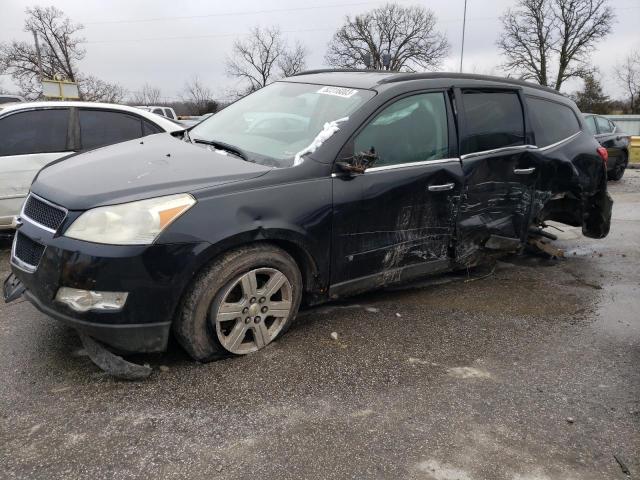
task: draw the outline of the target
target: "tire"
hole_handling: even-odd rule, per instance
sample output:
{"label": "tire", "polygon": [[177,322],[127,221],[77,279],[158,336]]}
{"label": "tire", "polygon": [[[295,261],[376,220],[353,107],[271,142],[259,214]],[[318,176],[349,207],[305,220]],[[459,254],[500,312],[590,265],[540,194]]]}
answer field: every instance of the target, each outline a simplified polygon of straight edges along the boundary
{"label": "tire", "polygon": [[615,181],[621,180],[623,176],[627,166],[628,160],[628,155],[625,151],[622,154],[621,160],[614,170],[608,175],[608,179]]}
{"label": "tire", "polygon": [[[302,295],[302,276],[296,263],[290,255],[280,248],[267,244],[258,244],[235,249],[215,259],[196,276],[186,292],[173,325],[173,331],[177,340],[192,358],[198,361],[207,362],[231,356],[251,353],[262,348],[285,333],[291,325],[297,313]],[[272,290],[281,282],[279,290]]]}

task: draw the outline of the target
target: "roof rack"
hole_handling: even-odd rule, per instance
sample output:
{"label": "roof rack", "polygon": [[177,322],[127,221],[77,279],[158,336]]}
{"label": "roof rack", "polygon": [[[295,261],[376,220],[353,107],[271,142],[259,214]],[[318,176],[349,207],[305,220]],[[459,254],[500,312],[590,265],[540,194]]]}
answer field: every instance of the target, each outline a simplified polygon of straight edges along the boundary
{"label": "roof rack", "polygon": [[315,74],[324,73],[379,73],[392,74],[396,74],[399,72],[395,72],[386,70],[362,69],[352,68],[328,68],[324,69],[318,69],[310,70],[299,72],[291,76],[298,76]]}
{"label": "roof rack", "polygon": [[413,73],[405,73],[397,72],[397,74],[380,80],[379,84],[391,83],[412,80],[443,78],[453,78],[478,80],[499,82],[539,89],[544,91],[562,95],[558,91],[549,87],[539,85],[535,83],[517,79],[494,76],[474,74],[449,72],[435,72]]}
{"label": "roof rack", "polygon": [[529,87],[556,94],[562,95],[561,93],[549,87],[539,85],[535,83],[517,79],[486,75],[450,72],[425,72],[421,73],[399,72],[384,70],[360,69],[353,68],[343,69],[334,69],[329,68],[304,71],[293,75],[294,76],[299,76],[324,73],[373,73],[386,74],[385,77],[378,80],[377,84],[385,84],[413,80],[421,80],[441,78],[452,78],[491,81]]}

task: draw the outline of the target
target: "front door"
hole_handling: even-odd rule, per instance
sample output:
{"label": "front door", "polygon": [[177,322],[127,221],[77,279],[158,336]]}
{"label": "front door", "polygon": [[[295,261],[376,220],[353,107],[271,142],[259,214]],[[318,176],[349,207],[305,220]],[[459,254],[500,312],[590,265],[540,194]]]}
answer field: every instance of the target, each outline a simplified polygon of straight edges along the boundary
{"label": "front door", "polygon": [[450,262],[449,249],[462,182],[460,161],[455,154],[455,132],[450,132],[447,125],[453,125],[447,94],[441,91],[409,95],[387,104],[354,138],[349,145],[350,152],[366,152],[377,156],[376,163],[362,174],[348,175],[336,171],[333,180],[334,210],[332,245],[331,295],[335,297],[380,286],[426,273],[448,269]]}

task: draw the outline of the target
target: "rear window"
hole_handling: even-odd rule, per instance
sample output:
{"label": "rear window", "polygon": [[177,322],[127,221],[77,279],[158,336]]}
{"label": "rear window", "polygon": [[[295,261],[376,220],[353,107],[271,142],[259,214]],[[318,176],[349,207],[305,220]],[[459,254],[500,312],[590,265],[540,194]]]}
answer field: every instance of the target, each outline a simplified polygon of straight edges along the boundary
{"label": "rear window", "polygon": [[597,133],[597,130],[594,116],[588,116],[586,117],[585,118],[585,122],[589,131],[594,135],[598,134]]}
{"label": "rear window", "polygon": [[567,138],[580,131],[580,124],[573,110],[568,106],[552,101],[546,100],[536,97],[526,96],[529,114],[532,124],[532,128],[534,132],[536,145],[539,147],[544,147],[550,145]]}
{"label": "rear window", "polygon": [[612,124],[606,118],[598,116],[596,119],[597,124],[599,132],[602,134],[603,133],[609,133],[613,132],[614,128]]}
{"label": "rear window", "polygon": [[19,155],[27,154],[63,152],[67,151],[67,136],[69,109],[47,109],[29,111],[12,114],[0,119],[0,156]]}
{"label": "rear window", "polygon": [[504,92],[473,90],[464,90],[463,95],[463,100],[466,123],[466,134],[462,144],[462,153],[465,154],[496,149],[510,146],[523,145],[525,140],[523,113],[519,98],[516,92]]}

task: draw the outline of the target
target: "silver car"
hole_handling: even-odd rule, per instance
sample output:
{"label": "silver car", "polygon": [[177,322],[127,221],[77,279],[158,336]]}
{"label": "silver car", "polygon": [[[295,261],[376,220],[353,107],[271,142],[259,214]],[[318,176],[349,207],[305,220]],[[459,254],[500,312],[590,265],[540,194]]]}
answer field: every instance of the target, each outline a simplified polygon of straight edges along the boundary
{"label": "silver car", "polygon": [[157,133],[181,131],[185,128],[161,116],[131,107],[113,104],[62,101],[58,102],[28,102],[13,104],[0,109],[0,231],[14,228],[14,217],[19,213],[32,181],[38,171],[44,166],[60,158],[79,151],[84,151]]}

